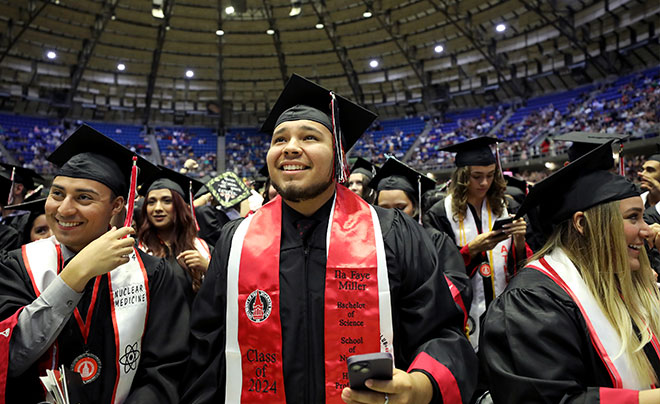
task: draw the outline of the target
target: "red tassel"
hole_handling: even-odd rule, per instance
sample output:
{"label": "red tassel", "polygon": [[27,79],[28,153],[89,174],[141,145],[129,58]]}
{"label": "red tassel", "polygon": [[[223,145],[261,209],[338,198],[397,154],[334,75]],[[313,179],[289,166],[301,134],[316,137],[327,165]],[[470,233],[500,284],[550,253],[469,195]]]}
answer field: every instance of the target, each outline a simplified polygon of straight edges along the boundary
{"label": "red tassel", "polygon": [[194,197],[192,189],[192,181],[190,181],[189,184],[189,192],[190,208],[192,217],[195,225],[196,231],[200,231],[200,228],[197,221],[194,206]]}
{"label": "red tassel", "polygon": [[10,181],[11,179],[11,184],[7,202],[7,205],[12,205],[14,200],[13,195],[14,186],[15,176],[15,167],[12,167],[12,171]]}
{"label": "red tassel", "polygon": [[137,156],[133,156],[132,160],[133,164],[131,171],[131,176],[129,188],[128,203],[126,219],[123,227],[128,227],[132,225],[133,216],[135,201],[136,190],[137,182]]}
{"label": "red tassel", "polygon": [[624,146],[621,142],[620,146],[619,155],[619,173],[620,175],[625,177],[625,168],[623,150]]}

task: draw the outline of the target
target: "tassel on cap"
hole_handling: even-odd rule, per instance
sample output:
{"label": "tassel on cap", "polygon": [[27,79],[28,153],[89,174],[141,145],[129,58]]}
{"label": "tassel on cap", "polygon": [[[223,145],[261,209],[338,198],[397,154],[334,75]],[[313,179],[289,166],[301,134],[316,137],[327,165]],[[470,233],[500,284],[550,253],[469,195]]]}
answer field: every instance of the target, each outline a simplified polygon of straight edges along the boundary
{"label": "tassel on cap", "polygon": [[200,231],[200,228],[197,221],[194,206],[194,200],[193,185],[192,181],[189,181],[189,197],[191,214],[195,225],[196,231]]}
{"label": "tassel on cap", "polygon": [[124,227],[128,227],[132,225],[135,201],[137,182],[137,170],[138,172],[137,162],[138,158],[134,155],[132,158],[132,162],[131,175],[129,187],[127,215],[124,223]]}
{"label": "tassel on cap", "polygon": [[331,117],[333,132],[334,164],[334,178],[339,183],[347,183],[350,174],[348,162],[346,156],[342,139],[343,139],[341,128],[336,118],[339,116],[339,107],[335,93],[330,90],[331,104]]}

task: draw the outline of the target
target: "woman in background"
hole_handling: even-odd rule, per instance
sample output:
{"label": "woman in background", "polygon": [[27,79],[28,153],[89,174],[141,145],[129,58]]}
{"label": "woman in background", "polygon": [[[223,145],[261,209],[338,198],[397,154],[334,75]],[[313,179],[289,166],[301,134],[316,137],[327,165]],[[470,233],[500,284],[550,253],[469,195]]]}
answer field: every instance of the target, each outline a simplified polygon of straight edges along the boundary
{"label": "woman in background", "polygon": [[138,229],[138,247],[149,254],[167,259],[173,263],[173,267],[180,267],[183,271],[177,271],[177,276],[182,283],[187,298],[190,304],[200,287],[208,267],[212,251],[206,242],[197,236],[197,230],[195,220],[189,205],[191,183],[193,195],[204,184],[171,170],[161,167],[162,171],[156,178],[152,178],[141,187],[140,191],[145,197],[142,207]]}

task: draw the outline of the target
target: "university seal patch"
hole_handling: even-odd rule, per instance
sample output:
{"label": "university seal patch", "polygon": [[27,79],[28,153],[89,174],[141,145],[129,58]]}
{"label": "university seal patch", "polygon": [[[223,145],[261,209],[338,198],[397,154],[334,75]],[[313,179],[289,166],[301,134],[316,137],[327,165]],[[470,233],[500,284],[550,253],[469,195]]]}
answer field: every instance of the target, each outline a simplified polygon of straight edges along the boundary
{"label": "university seal patch", "polygon": [[82,354],[75,358],[71,366],[71,370],[79,373],[84,384],[90,383],[98,378],[101,372],[101,362],[99,358],[95,355],[91,353],[87,352]]}
{"label": "university seal patch", "polygon": [[248,318],[255,323],[259,323],[265,321],[270,315],[272,308],[272,302],[270,296],[266,292],[257,289],[248,296],[245,303],[245,311]]}

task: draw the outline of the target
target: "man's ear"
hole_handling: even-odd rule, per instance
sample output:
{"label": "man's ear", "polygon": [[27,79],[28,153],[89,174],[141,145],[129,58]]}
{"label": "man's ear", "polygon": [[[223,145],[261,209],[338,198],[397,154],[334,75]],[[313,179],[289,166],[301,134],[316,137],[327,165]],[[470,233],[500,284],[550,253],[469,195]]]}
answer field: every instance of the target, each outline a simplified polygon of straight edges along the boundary
{"label": "man's ear", "polygon": [[572,217],[572,219],[573,225],[578,232],[582,235],[584,235],[585,220],[584,213],[585,212],[579,211],[575,213],[574,213]]}
{"label": "man's ear", "polygon": [[113,216],[120,212],[124,207],[125,203],[125,198],[122,196],[118,196],[113,200],[112,205],[112,214]]}

